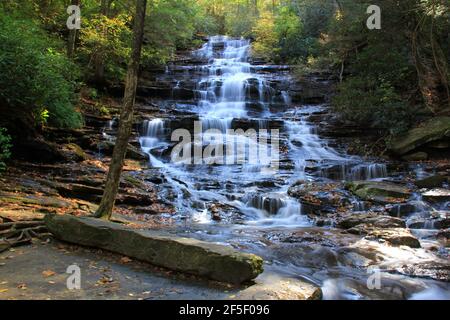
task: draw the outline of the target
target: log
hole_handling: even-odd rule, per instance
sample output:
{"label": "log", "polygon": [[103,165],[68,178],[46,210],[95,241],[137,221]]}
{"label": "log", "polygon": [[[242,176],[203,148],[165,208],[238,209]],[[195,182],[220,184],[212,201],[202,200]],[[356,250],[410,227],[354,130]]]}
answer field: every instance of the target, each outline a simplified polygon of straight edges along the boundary
{"label": "log", "polygon": [[128,227],[101,219],[91,218],[80,218],[69,215],[58,216],[50,213],[45,219],[46,224],[50,232],[58,239],[75,244],[103,249],[124,255],[162,267],[181,272],[192,274],[227,283],[240,284],[256,278],[263,270],[263,259],[253,254],[242,253],[229,247],[188,238],[184,238],[168,235],[162,235],[153,231],[140,231],[128,228]]}

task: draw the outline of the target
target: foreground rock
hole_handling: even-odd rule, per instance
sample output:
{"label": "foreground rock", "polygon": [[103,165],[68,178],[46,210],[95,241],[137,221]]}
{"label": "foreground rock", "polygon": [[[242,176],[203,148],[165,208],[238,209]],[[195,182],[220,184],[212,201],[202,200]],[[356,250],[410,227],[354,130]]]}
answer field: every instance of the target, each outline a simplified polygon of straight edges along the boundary
{"label": "foreground rock", "polygon": [[410,233],[409,229],[401,228],[381,229],[369,227],[366,225],[360,225],[355,227],[348,230],[348,232],[355,234],[364,235],[366,239],[373,240],[378,240],[380,239],[388,242],[392,245],[397,246],[408,246],[412,248],[420,248],[421,246],[419,240]]}
{"label": "foreground rock", "polygon": [[159,266],[173,270],[197,275],[218,281],[239,284],[256,278],[263,270],[263,260],[256,255],[243,253],[227,247],[193,239],[156,235],[151,232],[133,230],[121,225],[99,219],[89,218],[79,218],[68,215],[61,216],[53,215],[47,215],[45,219],[47,227],[58,239],[72,243],[99,248],[122,254]]}
{"label": "foreground rock", "polygon": [[450,139],[450,117],[436,117],[422,124],[422,126],[411,130],[404,134],[393,139],[389,147],[390,152],[397,155],[404,155],[430,143],[442,140],[444,141]]}
{"label": "foreground rock", "polygon": [[373,201],[384,204],[399,202],[403,202],[410,198],[412,194],[411,190],[404,186],[388,182],[372,181],[354,181],[356,182],[351,182],[346,185],[346,188],[359,197],[367,201]]}
{"label": "foreground rock", "polygon": [[282,277],[276,274],[265,273],[256,279],[256,284],[249,287],[238,294],[234,299],[243,300],[318,300],[322,299],[322,292],[320,288],[298,279],[292,278]]}

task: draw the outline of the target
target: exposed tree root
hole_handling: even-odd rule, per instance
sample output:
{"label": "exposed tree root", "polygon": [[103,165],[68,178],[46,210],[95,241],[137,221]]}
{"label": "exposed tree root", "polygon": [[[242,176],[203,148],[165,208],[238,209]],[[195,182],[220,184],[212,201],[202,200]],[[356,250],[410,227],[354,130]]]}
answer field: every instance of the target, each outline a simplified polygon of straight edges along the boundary
{"label": "exposed tree root", "polygon": [[13,247],[17,247],[23,245],[30,244],[34,238],[44,241],[52,237],[48,231],[43,221],[21,221],[19,222],[6,222],[0,224],[0,252],[6,251]]}

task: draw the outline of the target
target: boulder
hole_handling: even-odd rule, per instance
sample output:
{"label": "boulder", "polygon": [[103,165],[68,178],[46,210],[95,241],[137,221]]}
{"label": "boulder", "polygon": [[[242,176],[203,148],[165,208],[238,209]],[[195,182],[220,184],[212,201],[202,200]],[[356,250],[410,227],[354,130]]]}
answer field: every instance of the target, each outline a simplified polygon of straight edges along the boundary
{"label": "boulder", "polygon": [[450,138],[450,117],[436,117],[427,121],[420,126],[409,131],[402,135],[393,138],[388,148],[390,152],[396,155],[404,155],[413,151],[422,146],[434,141],[443,140]]}
{"label": "boulder", "polygon": [[166,235],[153,231],[140,231],[131,229],[125,226],[100,219],[90,218],[79,218],[69,215],[47,215],[45,221],[48,228],[57,239],[80,245],[99,248],[121,254],[162,267],[177,271],[184,272],[223,282],[238,284],[254,279],[263,271],[263,260],[258,256],[237,251],[229,247],[193,239]]}
{"label": "boulder", "polygon": [[414,204],[406,203],[401,203],[403,204],[398,204],[392,205],[389,207],[387,209],[388,214],[393,217],[404,217],[409,215],[419,210],[417,208]]}
{"label": "boulder", "polygon": [[402,219],[394,217],[378,215],[369,213],[370,214],[355,214],[345,218],[339,221],[337,225],[339,228],[348,229],[355,227],[362,224],[373,227],[380,228],[405,228],[406,226],[405,222]]}
{"label": "boulder", "polygon": [[437,188],[426,192],[422,194],[424,200],[435,203],[444,202],[450,201],[450,190],[441,188]]}
{"label": "boulder", "polygon": [[442,187],[443,183],[447,181],[447,177],[440,175],[434,175],[429,177],[415,181],[415,185],[420,188],[438,188]]}
{"label": "boulder", "polygon": [[390,228],[386,229],[376,228],[363,224],[362,224],[348,230],[349,233],[353,234],[364,235],[366,239],[372,240],[379,239],[386,241],[392,245],[397,246],[408,246],[412,248],[420,248],[421,246],[419,240],[411,234],[409,230],[405,228]]}
{"label": "boulder", "polygon": [[346,188],[359,197],[367,201],[373,201],[384,204],[399,202],[403,202],[410,198],[412,194],[411,190],[405,186],[383,181],[357,181],[353,182],[347,183]]}
{"label": "boulder", "polygon": [[256,284],[249,287],[238,293],[233,299],[242,300],[318,300],[322,299],[322,292],[320,288],[316,286],[296,278],[282,277],[278,275],[268,273],[270,274],[263,274],[256,279]]}

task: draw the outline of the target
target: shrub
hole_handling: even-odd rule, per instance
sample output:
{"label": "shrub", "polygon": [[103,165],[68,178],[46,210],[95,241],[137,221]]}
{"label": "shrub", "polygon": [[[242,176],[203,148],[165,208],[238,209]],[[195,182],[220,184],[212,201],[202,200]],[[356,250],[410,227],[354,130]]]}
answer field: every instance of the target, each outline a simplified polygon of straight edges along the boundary
{"label": "shrub", "polygon": [[[59,127],[79,127],[82,123],[80,114],[75,111],[73,104],[75,97],[76,80],[78,75],[78,68],[57,49],[62,49],[62,44],[49,38],[39,25],[31,20],[25,20],[5,15],[0,9],[0,88],[0,100],[4,101],[9,112],[24,119],[33,119],[35,124],[29,124],[37,126],[47,123]],[[4,122],[7,115],[2,115],[2,119]]]}
{"label": "shrub", "polygon": [[11,143],[11,139],[9,135],[7,134],[6,129],[0,127],[0,172],[4,170],[5,170],[6,166],[5,161],[8,160],[11,155],[10,150],[11,146],[10,141]]}

